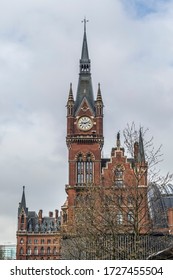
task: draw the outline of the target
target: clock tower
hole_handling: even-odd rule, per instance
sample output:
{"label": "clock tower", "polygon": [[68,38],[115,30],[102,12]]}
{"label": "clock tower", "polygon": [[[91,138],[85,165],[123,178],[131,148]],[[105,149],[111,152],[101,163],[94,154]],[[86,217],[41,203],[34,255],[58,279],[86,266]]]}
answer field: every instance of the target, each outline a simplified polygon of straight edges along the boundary
{"label": "clock tower", "polygon": [[77,195],[85,190],[89,186],[99,186],[101,182],[101,151],[104,143],[103,130],[103,104],[100,87],[100,84],[98,84],[97,96],[95,101],[93,92],[91,74],[91,63],[88,50],[86,30],[86,19],[84,19],[84,32],[79,71],[79,77],[76,98],[74,99],[73,95],[72,84],[70,84],[70,89],[67,104],[67,134],[66,141],[68,149],[69,171],[69,181],[67,186],[66,184],[67,200],[62,208],[63,212],[63,223],[73,224],[73,211],[75,204],[75,200]]}

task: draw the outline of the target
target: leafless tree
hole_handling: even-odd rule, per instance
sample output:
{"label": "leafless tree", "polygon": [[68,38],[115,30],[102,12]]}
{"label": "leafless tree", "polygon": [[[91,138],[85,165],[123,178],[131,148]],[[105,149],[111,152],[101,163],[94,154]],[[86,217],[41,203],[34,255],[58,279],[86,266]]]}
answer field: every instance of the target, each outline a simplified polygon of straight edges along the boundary
{"label": "leafless tree", "polygon": [[[74,222],[72,231],[64,233],[63,248],[63,254],[65,259],[146,259],[149,255],[165,246],[170,240],[163,236],[153,236],[153,224],[150,207],[150,197],[148,193],[148,182],[153,183],[160,183],[165,184],[173,178],[169,173],[165,177],[161,177],[156,169],[157,165],[162,160],[161,147],[155,149],[153,142],[153,138],[147,140],[146,136],[147,130],[140,128],[140,132],[144,142],[142,143],[145,154],[139,161],[134,162],[135,148],[135,143],[138,143],[139,135],[133,122],[132,125],[127,125],[123,132],[126,148],[132,159],[131,162],[132,170],[130,179],[125,181],[123,187],[118,187],[110,180],[109,186],[102,185],[98,186],[89,185],[85,186],[85,191],[79,192],[76,198],[74,210]],[[163,214],[158,208],[158,216]]]}

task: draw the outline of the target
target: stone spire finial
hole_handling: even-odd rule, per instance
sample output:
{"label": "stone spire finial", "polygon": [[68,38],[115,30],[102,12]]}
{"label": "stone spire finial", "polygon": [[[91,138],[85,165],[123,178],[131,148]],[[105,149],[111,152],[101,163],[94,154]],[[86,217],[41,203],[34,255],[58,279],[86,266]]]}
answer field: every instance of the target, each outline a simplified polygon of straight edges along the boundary
{"label": "stone spire finial", "polygon": [[117,134],[117,138],[116,145],[119,150],[120,148],[120,130]]}

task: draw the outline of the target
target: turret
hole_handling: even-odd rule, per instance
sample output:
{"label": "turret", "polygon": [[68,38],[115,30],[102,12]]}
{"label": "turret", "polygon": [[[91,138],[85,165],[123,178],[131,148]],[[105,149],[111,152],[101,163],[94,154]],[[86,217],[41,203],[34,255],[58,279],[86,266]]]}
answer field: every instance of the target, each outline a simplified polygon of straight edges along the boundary
{"label": "turret", "polygon": [[102,118],[103,114],[103,109],[104,105],[103,104],[101,92],[100,87],[100,82],[98,85],[98,89],[96,103],[96,116],[101,116]]}
{"label": "turret", "polygon": [[68,99],[66,107],[67,107],[67,116],[73,116],[74,110],[74,101],[72,87],[72,83],[70,83],[70,87]]}
{"label": "turret", "polygon": [[21,230],[26,230],[27,228],[27,222],[28,212],[28,208],[26,206],[25,191],[25,186],[23,186],[23,191],[21,201],[19,204],[18,211],[18,229]]}

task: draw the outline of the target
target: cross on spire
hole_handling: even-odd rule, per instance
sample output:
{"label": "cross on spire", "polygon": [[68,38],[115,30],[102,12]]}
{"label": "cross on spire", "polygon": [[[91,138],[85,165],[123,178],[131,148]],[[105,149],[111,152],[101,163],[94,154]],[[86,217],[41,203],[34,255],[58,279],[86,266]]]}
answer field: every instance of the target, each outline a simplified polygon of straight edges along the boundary
{"label": "cross on spire", "polygon": [[82,19],[82,23],[84,23],[84,32],[86,32],[86,23],[90,21],[85,19],[87,18],[85,16],[83,21]]}

